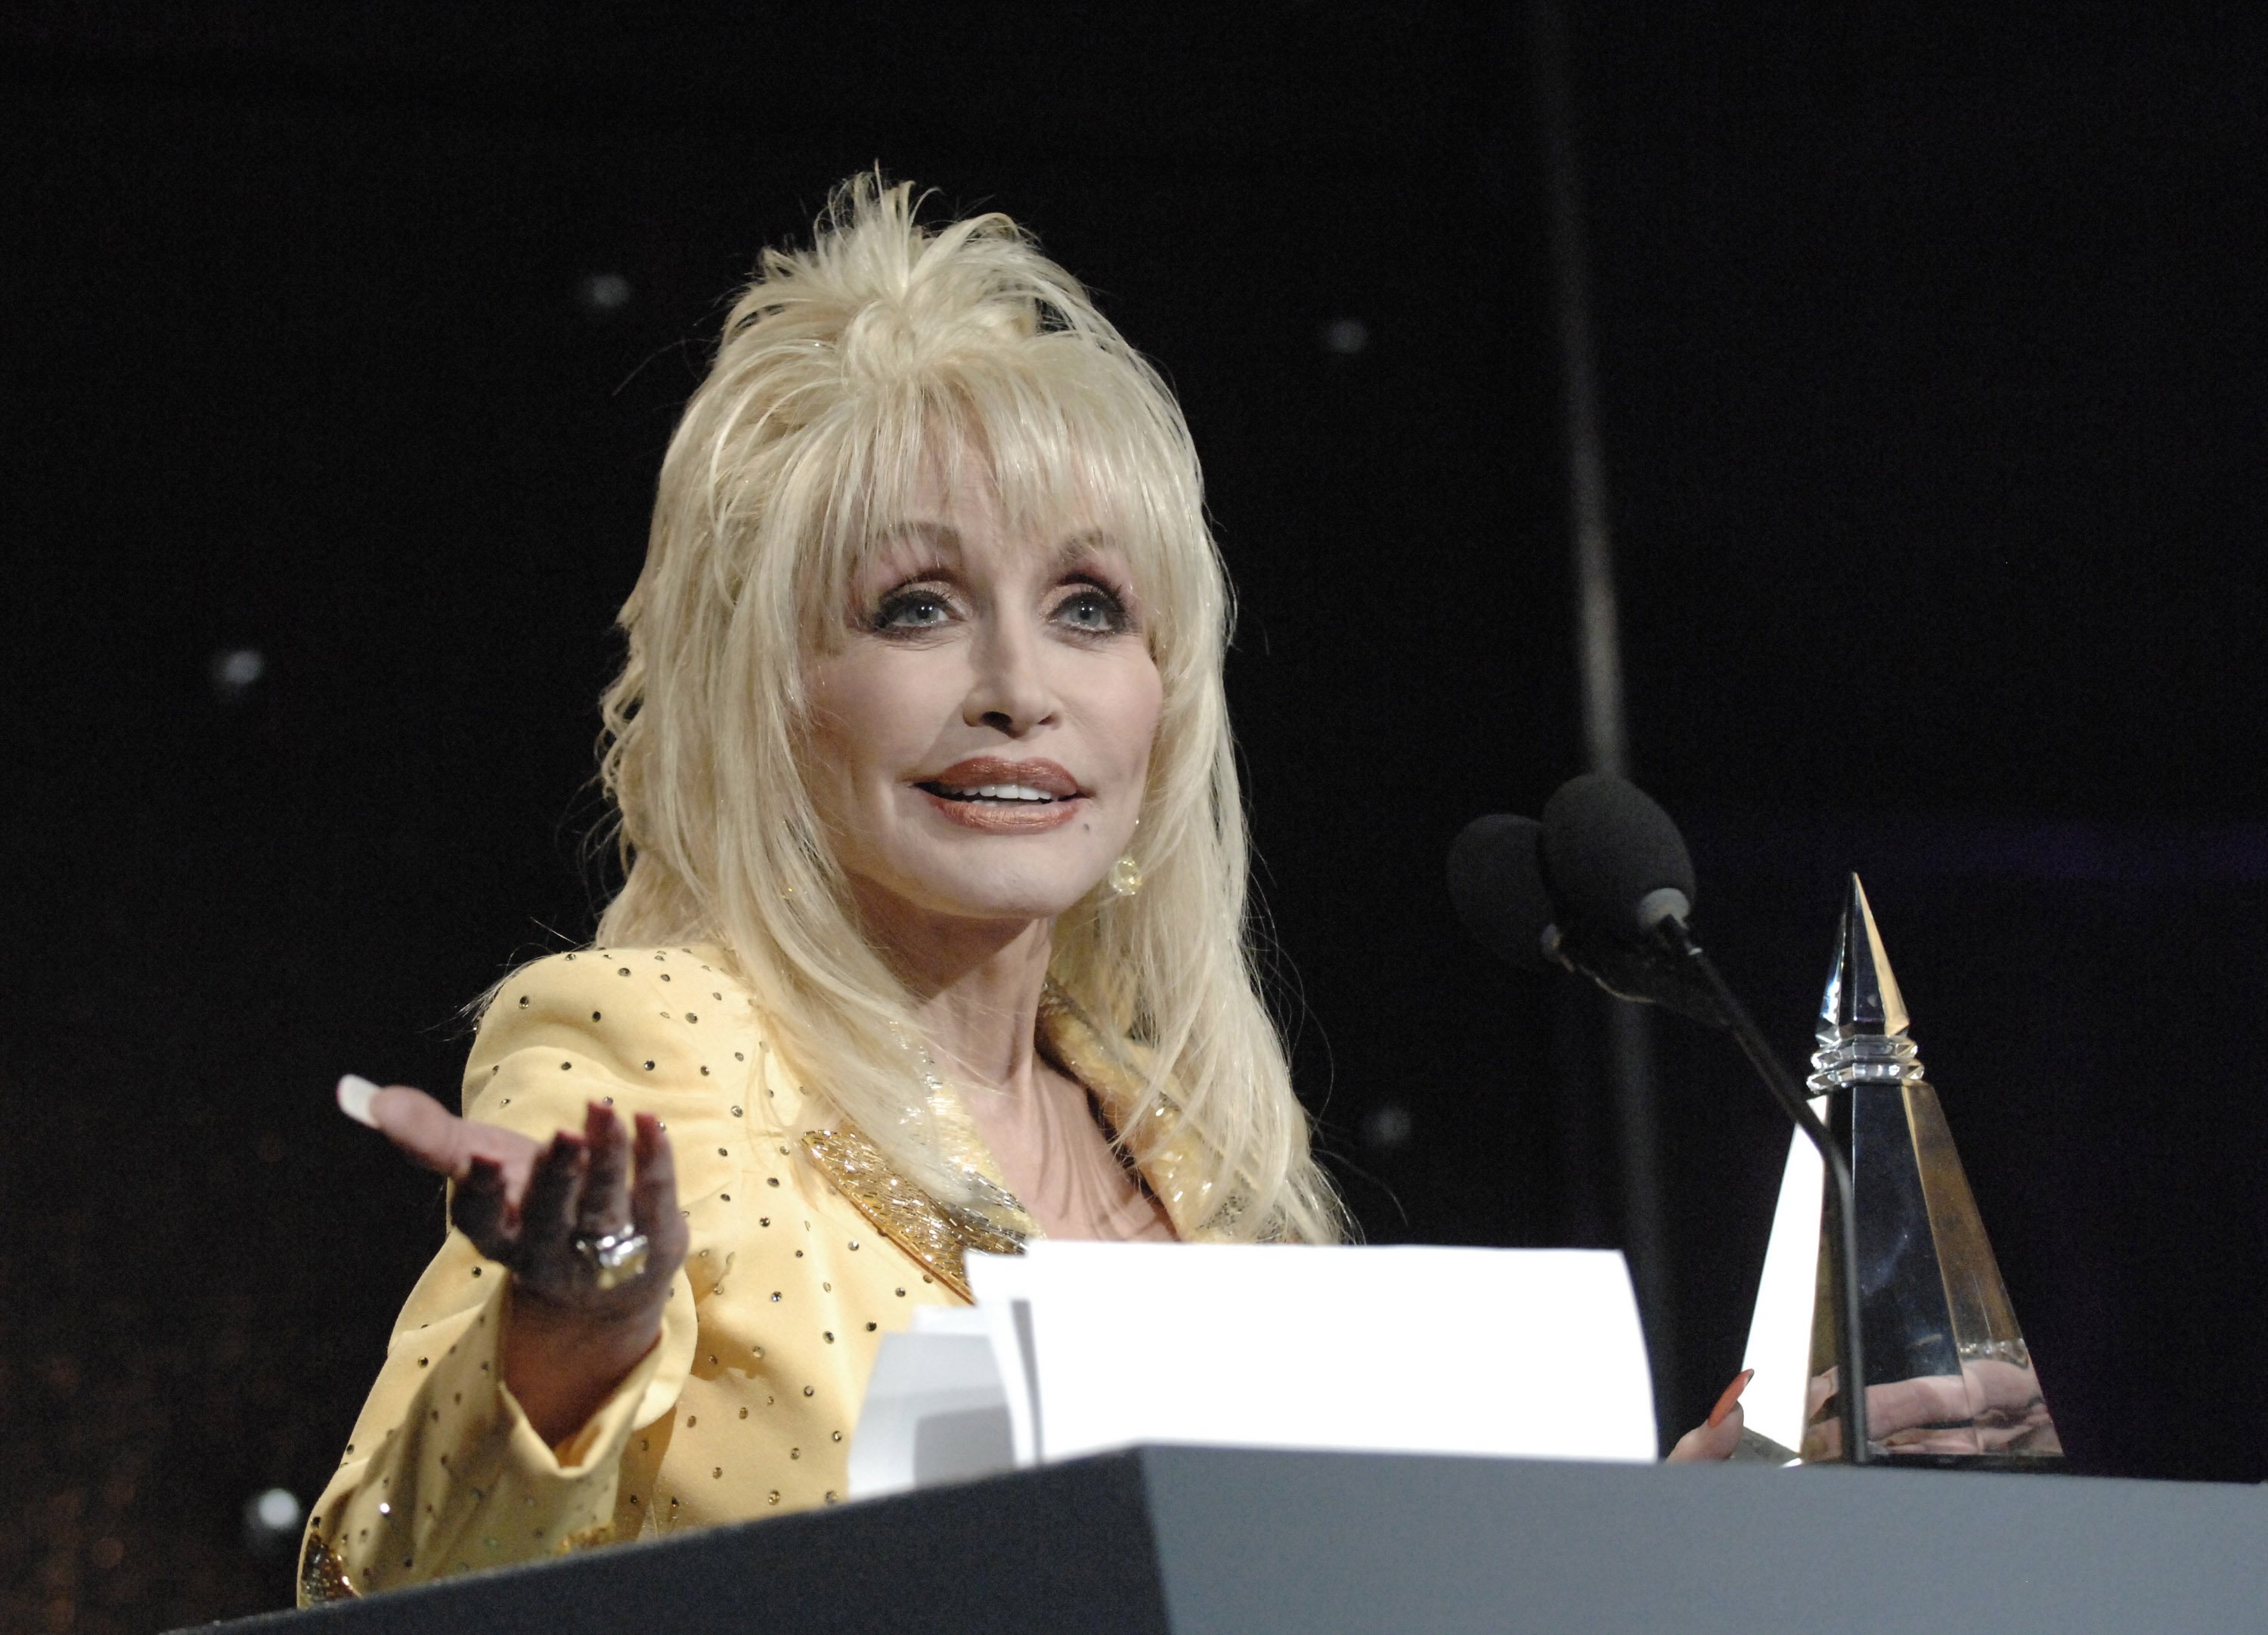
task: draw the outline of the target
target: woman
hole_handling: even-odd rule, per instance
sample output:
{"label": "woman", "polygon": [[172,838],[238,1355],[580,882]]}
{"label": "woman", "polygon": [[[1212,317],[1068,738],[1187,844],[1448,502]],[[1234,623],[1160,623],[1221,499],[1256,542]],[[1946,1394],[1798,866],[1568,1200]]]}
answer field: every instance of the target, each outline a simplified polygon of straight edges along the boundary
{"label": "woman", "polygon": [[451,1236],[412,1294],[342,1466],[309,1519],[301,1597],[315,1602],[618,1539],[836,1501],[876,1341],[920,1304],[966,1300],[965,1250],[1012,1251],[1030,1236],[1331,1241],[1343,1234],[1243,942],[1246,848],[1220,681],[1228,604],[1187,429],[1168,392],[1066,274],[998,214],[924,230],[908,189],[861,178],[838,194],[809,249],[768,253],[666,455],[644,570],[622,615],[630,656],[605,700],[604,781],[620,813],[627,877],[590,946],[526,967],[496,990],[469,1058],[460,1120],[414,1089],[342,1083],[342,1105],[453,1182]]}

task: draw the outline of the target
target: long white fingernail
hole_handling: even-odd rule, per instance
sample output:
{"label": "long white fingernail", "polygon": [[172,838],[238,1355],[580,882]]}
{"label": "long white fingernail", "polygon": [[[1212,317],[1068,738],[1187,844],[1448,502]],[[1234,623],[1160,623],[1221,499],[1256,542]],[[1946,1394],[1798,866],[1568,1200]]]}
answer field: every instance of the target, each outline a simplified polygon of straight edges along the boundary
{"label": "long white fingernail", "polygon": [[352,1120],[372,1129],[379,1128],[372,1110],[373,1101],[380,1087],[372,1081],[355,1074],[347,1074],[339,1079],[336,1089],[336,1100],[341,1111]]}

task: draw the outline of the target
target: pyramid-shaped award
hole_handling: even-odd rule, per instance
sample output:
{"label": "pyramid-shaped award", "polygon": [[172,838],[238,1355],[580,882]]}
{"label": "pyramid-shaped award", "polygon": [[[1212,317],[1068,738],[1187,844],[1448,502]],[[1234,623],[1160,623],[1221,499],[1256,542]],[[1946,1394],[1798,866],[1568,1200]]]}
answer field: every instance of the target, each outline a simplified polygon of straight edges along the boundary
{"label": "pyramid-shaped award", "polygon": [[[2060,1444],[1935,1092],[1925,1080],[1906,1011],[1861,885],[1853,875],[1820,1014],[1809,1088],[1814,1107],[1848,1153],[1853,1182],[1869,1440],[1879,1460],[1963,1468],[2036,1469],[2061,1457]],[[1822,1232],[1822,1169],[1816,1152],[1799,1135],[1792,1145],[1752,1324],[1745,1365],[1757,1371],[1742,1403],[1751,1434],[1817,1462],[1841,1457],[1830,1240]]]}

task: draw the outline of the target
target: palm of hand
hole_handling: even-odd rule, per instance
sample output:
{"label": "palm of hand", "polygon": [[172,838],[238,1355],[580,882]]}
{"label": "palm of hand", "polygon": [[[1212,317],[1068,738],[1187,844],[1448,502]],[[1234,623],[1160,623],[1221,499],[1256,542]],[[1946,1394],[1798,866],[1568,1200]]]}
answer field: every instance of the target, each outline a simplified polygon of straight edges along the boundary
{"label": "palm of hand", "polygon": [[[453,1181],[451,1221],[487,1257],[510,1269],[520,1309],[538,1307],[550,1319],[603,1328],[652,1320],[687,1251],[686,1224],[676,1205],[674,1163],[666,1133],[650,1115],[639,1115],[630,1133],[608,1107],[591,1102],[581,1133],[559,1131],[548,1144],[502,1127],[458,1117],[423,1092],[394,1085],[379,1091],[370,1103],[371,1120],[408,1158]],[[625,1232],[640,1234],[647,1243],[643,1267],[607,1286],[585,1246]]]}

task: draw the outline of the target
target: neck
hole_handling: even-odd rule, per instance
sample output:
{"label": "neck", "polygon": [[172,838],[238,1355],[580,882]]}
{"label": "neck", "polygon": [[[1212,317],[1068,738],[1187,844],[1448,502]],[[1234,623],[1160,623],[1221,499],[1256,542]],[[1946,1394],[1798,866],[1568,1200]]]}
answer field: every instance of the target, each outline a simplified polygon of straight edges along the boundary
{"label": "neck", "polygon": [[965,1093],[990,1093],[1019,1101],[1029,1101],[1035,1083],[1035,1034],[1052,946],[1052,921],[976,921],[907,915],[901,905],[874,901],[859,893],[862,916],[907,985],[924,1042],[942,1074]]}

